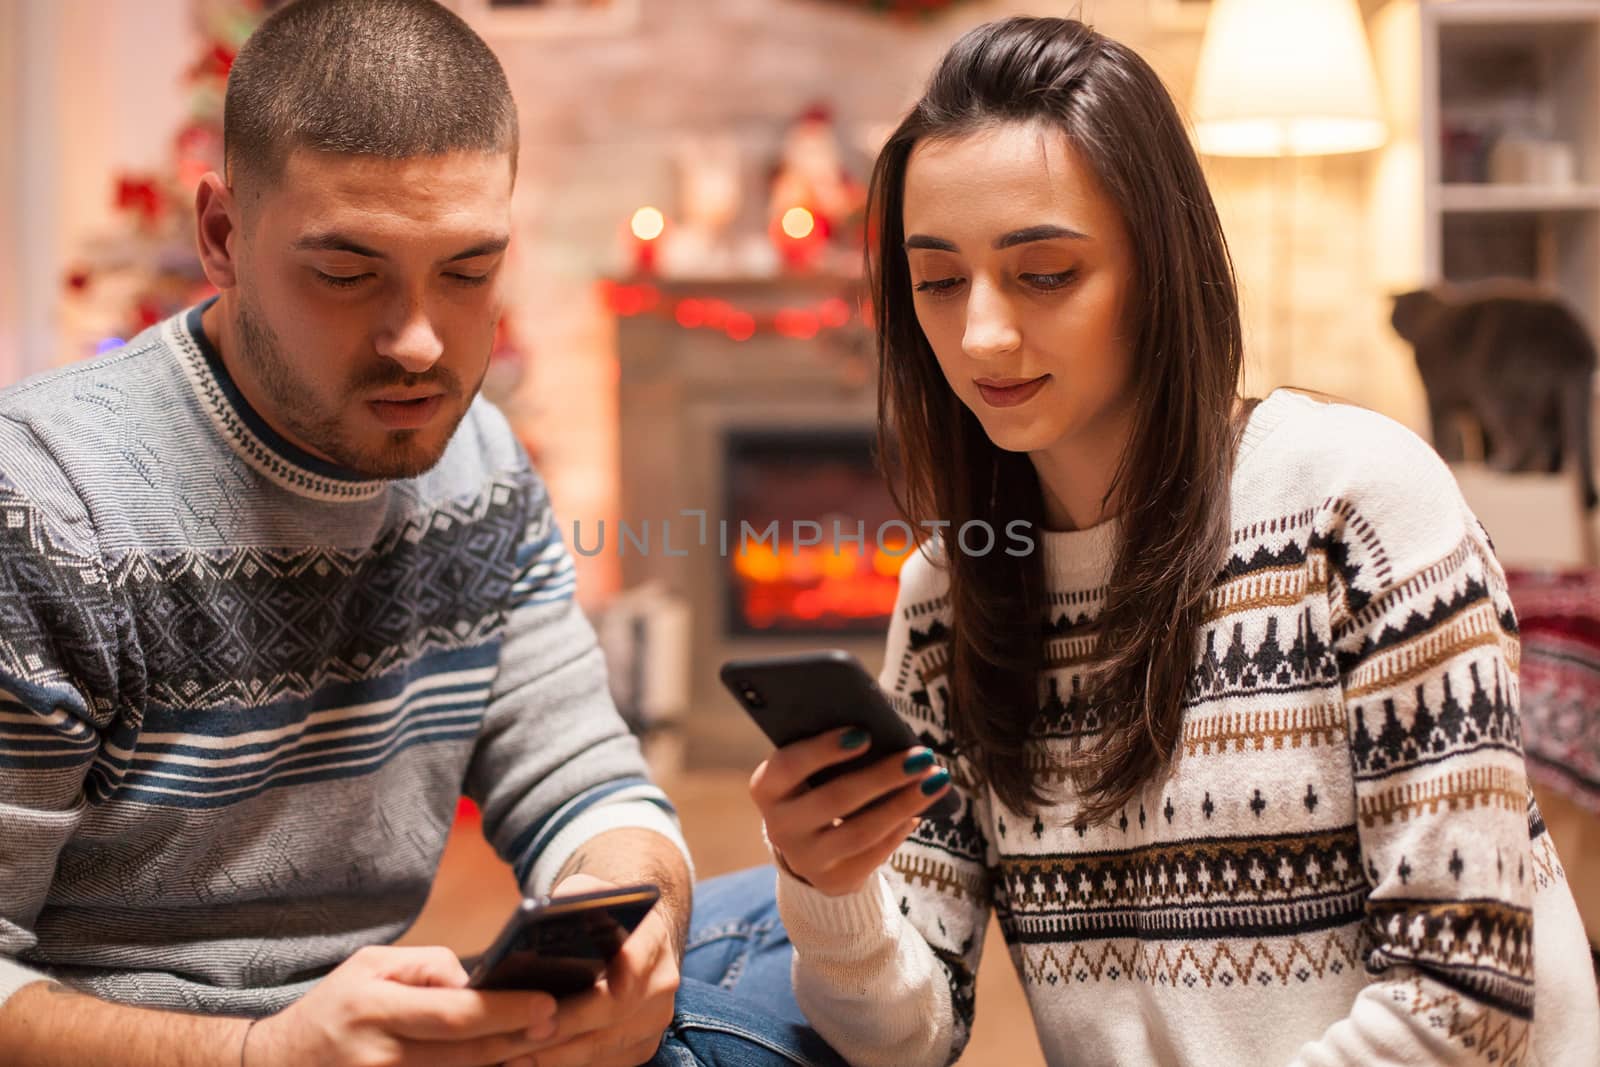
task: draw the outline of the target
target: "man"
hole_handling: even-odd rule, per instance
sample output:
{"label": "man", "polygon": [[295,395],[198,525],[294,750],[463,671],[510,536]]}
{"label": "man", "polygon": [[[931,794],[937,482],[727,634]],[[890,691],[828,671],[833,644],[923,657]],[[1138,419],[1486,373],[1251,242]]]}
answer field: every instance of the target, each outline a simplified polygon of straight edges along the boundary
{"label": "man", "polygon": [[[226,176],[206,176],[195,201],[200,258],[221,297],[144,333],[118,352],[0,392],[0,1061],[15,1065],[418,1064],[633,1065],[652,1058],[687,1064],[758,1019],[700,989],[672,1023],[690,917],[691,875],[675,817],[609,700],[594,636],[573,601],[573,571],[541,484],[502,418],[477,397],[499,313],[517,147],[516,107],[495,56],[456,16],[429,0],[308,0],[277,10],[238,55],[225,104]],[[652,881],[663,897],[595,990],[557,1003],[544,993],[467,991],[462,965],[446,950],[389,947],[421,910],[461,791],[482,806],[485,832],[531,895]],[[739,1062],[820,1063],[829,1057],[796,1020],[752,1045]],[[729,930],[755,942],[733,885],[704,945],[723,953]]]}

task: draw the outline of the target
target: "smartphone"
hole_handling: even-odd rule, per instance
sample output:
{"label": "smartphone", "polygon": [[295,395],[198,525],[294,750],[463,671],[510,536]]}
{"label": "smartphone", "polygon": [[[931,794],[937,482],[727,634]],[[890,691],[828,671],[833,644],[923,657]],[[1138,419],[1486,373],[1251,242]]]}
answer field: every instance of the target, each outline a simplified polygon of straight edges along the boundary
{"label": "smartphone", "polygon": [[523,899],[489,949],[469,972],[469,988],[488,990],[523,990],[547,992],[558,998],[591,989],[630,935],[660,898],[657,887],[643,884],[557,897]]}
{"label": "smartphone", "polygon": [[[812,787],[920,744],[910,727],[896,714],[871,674],[850,653],[835,649],[788,655],[743,659],[725,663],[720,670],[721,681],[774,745],[779,747],[835,729],[858,726],[869,734],[870,744],[857,758],[824,768],[807,780]],[[954,791],[948,791],[923,812],[923,816],[955,816],[960,802]]]}

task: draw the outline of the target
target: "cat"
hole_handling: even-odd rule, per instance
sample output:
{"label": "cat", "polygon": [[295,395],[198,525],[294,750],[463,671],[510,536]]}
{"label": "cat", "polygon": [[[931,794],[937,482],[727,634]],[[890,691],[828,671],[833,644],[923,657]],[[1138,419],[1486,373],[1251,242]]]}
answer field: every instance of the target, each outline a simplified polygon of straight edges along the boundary
{"label": "cat", "polygon": [[1390,324],[1411,346],[1426,390],[1435,449],[1450,463],[1469,459],[1463,418],[1475,424],[1481,435],[1483,460],[1500,471],[1557,473],[1570,452],[1579,470],[1585,510],[1592,510],[1600,500],[1595,488],[1590,424],[1597,348],[1583,324],[1565,302],[1518,282],[1458,289],[1443,286],[1396,295]]}

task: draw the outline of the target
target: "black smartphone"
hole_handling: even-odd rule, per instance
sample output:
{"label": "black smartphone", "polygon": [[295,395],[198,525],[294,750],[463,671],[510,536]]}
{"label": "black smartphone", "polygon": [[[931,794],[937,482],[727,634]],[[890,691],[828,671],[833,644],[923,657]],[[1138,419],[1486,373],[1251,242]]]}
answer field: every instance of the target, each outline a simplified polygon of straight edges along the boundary
{"label": "black smartphone", "polygon": [[628,937],[660,898],[654,885],[641,884],[580,894],[523,899],[490,948],[469,972],[469,988],[488,990],[523,990],[547,992],[559,998],[592,988]]}
{"label": "black smartphone", "polygon": [[[722,666],[719,677],[745,711],[776,746],[781,747],[837,728],[858,727],[867,731],[871,741],[861,756],[820,770],[807,780],[813,787],[921,743],[908,725],[896,714],[871,674],[851,654],[837,649],[730,661]],[[952,790],[927,807],[923,815],[955,816],[960,801]]]}

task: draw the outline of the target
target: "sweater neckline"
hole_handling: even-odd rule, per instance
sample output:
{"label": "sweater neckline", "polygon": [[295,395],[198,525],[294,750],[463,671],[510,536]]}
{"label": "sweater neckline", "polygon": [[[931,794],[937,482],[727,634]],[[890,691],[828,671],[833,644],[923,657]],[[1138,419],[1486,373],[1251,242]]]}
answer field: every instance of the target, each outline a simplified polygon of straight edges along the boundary
{"label": "sweater neckline", "polygon": [[[1122,526],[1121,517],[1114,517],[1092,527],[1068,531],[1037,531],[1045,556],[1046,571],[1052,580],[1064,588],[1078,590],[1101,588],[1109,582],[1115,561]],[[1258,447],[1283,421],[1291,404],[1312,402],[1288,390],[1279,389],[1272,392],[1251,410],[1234,457],[1234,481],[1237,483],[1238,473],[1252,458]]]}
{"label": "sweater neckline", "polygon": [[347,502],[371,499],[384,492],[387,482],[370,478],[312,455],[281,436],[248,402],[202,327],[202,315],[218,298],[213,298],[173,317],[164,324],[164,337],[175,352],[203,410],[227,445],[249,465],[271,481],[300,496],[331,502]]}

